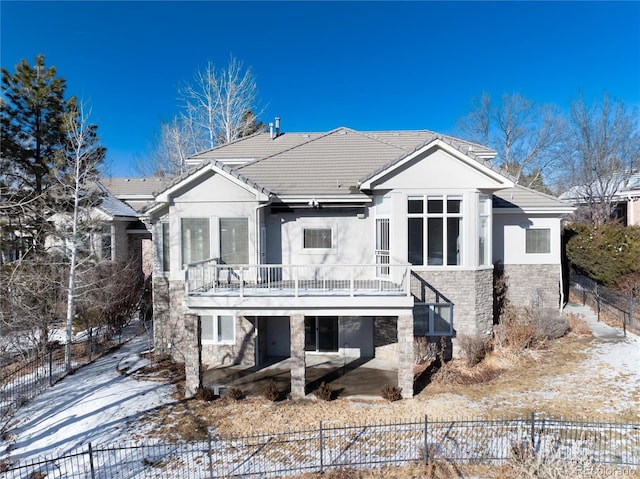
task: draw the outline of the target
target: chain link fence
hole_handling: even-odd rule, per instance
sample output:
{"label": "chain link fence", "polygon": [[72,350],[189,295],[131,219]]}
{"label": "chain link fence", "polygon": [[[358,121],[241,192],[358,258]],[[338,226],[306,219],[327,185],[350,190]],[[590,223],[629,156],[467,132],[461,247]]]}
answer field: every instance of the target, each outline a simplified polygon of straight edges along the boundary
{"label": "chain link fence", "polygon": [[141,479],[161,477],[169,479],[209,479],[235,477],[277,477],[308,472],[322,472],[347,468],[360,469],[392,465],[425,464],[430,461],[446,461],[452,464],[501,464],[513,458],[526,454],[598,465],[612,465],[635,469],[640,468],[640,423],[604,422],[536,417],[533,413],[529,418],[517,419],[468,420],[429,420],[425,417],[423,421],[337,427],[320,424],[318,429],[226,438],[209,435],[207,441],[184,443],[107,446],[89,444],[82,448],[64,455],[35,461],[24,461],[11,465],[5,464],[4,477],[15,479],[29,477],[110,479],[115,478]]}

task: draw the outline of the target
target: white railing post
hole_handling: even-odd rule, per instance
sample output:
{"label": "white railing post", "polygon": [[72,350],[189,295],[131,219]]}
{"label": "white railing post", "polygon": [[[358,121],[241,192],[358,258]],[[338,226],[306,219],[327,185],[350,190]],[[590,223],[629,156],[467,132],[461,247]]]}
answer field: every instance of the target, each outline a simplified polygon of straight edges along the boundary
{"label": "white railing post", "polygon": [[299,295],[299,267],[295,266],[291,267],[294,268],[294,296],[297,298]]}
{"label": "white railing post", "polygon": [[239,278],[240,284],[239,289],[240,287],[240,297],[244,297],[244,271],[245,271],[244,267],[240,266],[239,271],[240,273]]}
{"label": "white railing post", "polygon": [[350,269],[350,296],[353,297],[355,293],[354,276],[354,269],[352,266]]}

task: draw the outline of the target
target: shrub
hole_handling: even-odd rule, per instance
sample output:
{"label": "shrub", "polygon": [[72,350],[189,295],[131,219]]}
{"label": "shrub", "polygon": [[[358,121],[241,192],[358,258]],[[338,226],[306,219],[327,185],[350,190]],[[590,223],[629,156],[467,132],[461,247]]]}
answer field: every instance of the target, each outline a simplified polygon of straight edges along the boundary
{"label": "shrub", "polygon": [[536,341],[540,342],[546,340],[559,338],[565,335],[568,329],[568,320],[558,311],[554,309],[535,309],[533,312],[533,322]]}
{"label": "shrub", "polygon": [[488,346],[485,338],[478,335],[474,336],[468,335],[460,335],[458,338],[460,346],[463,352],[466,362],[469,367],[473,367],[482,361],[485,357],[488,351]]}
{"label": "shrub", "polygon": [[401,393],[403,389],[396,386],[391,386],[386,383],[382,389],[382,397],[387,400],[391,402],[397,401],[402,398]]}
{"label": "shrub", "polygon": [[235,388],[231,388],[228,392],[226,396],[236,401],[238,401],[244,399],[246,395],[245,394],[240,388],[234,387]]}
{"label": "shrub", "polygon": [[333,396],[333,392],[330,386],[323,381],[319,386],[314,392],[314,394],[318,399],[326,401],[330,401],[331,400]]}
{"label": "shrub", "polygon": [[494,343],[496,347],[507,348],[518,351],[538,346],[547,340],[560,338],[568,331],[569,325],[567,318],[554,309],[536,308],[521,308],[509,307],[504,312],[498,325],[494,327]]}
{"label": "shrub", "polygon": [[438,352],[438,345],[430,340],[429,337],[423,336],[414,336],[414,364],[423,364],[428,362],[432,362],[436,360]]}
{"label": "shrub", "polygon": [[567,318],[568,322],[568,330],[577,334],[582,335],[591,335],[591,330],[587,324],[581,319],[580,315],[570,313]]}
{"label": "shrub", "polygon": [[195,394],[195,399],[209,402],[215,400],[217,397],[214,392],[214,391],[205,387],[198,387],[198,388]]}
{"label": "shrub", "polygon": [[575,224],[566,230],[566,237],[570,238],[566,245],[567,256],[573,265],[593,279],[606,285],[613,285],[621,276],[635,272],[640,272],[640,226],[623,227],[616,224],[609,224],[596,226],[581,224]]}
{"label": "shrub", "polygon": [[280,398],[280,392],[277,388],[276,384],[272,379],[267,386],[265,388],[263,392],[263,397],[268,400],[274,402],[279,400]]}

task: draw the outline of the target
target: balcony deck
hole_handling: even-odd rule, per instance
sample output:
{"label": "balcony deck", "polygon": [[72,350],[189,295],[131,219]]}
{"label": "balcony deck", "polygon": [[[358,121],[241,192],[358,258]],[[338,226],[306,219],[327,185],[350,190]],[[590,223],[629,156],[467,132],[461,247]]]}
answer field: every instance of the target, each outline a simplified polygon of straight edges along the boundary
{"label": "balcony deck", "polygon": [[190,264],[187,269],[187,296],[269,297],[349,296],[409,296],[409,266],[405,264],[398,265],[222,265],[213,260]]}

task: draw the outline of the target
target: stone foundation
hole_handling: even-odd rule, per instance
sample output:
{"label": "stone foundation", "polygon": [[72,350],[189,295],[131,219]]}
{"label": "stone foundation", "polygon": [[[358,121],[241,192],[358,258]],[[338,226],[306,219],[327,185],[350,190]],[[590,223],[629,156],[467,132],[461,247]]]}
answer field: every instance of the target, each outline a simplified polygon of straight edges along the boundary
{"label": "stone foundation", "polygon": [[435,302],[449,300],[454,304],[454,335],[491,335],[493,320],[493,272],[491,268],[481,270],[421,271],[413,273],[411,280],[411,291],[418,302]]}
{"label": "stone foundation", "polygon": [[560,308],[560,291],[561,269],[561,265],[509,265],[503,265],[507,284],[507,299],[509,304],[519,307],[527,307]]}

